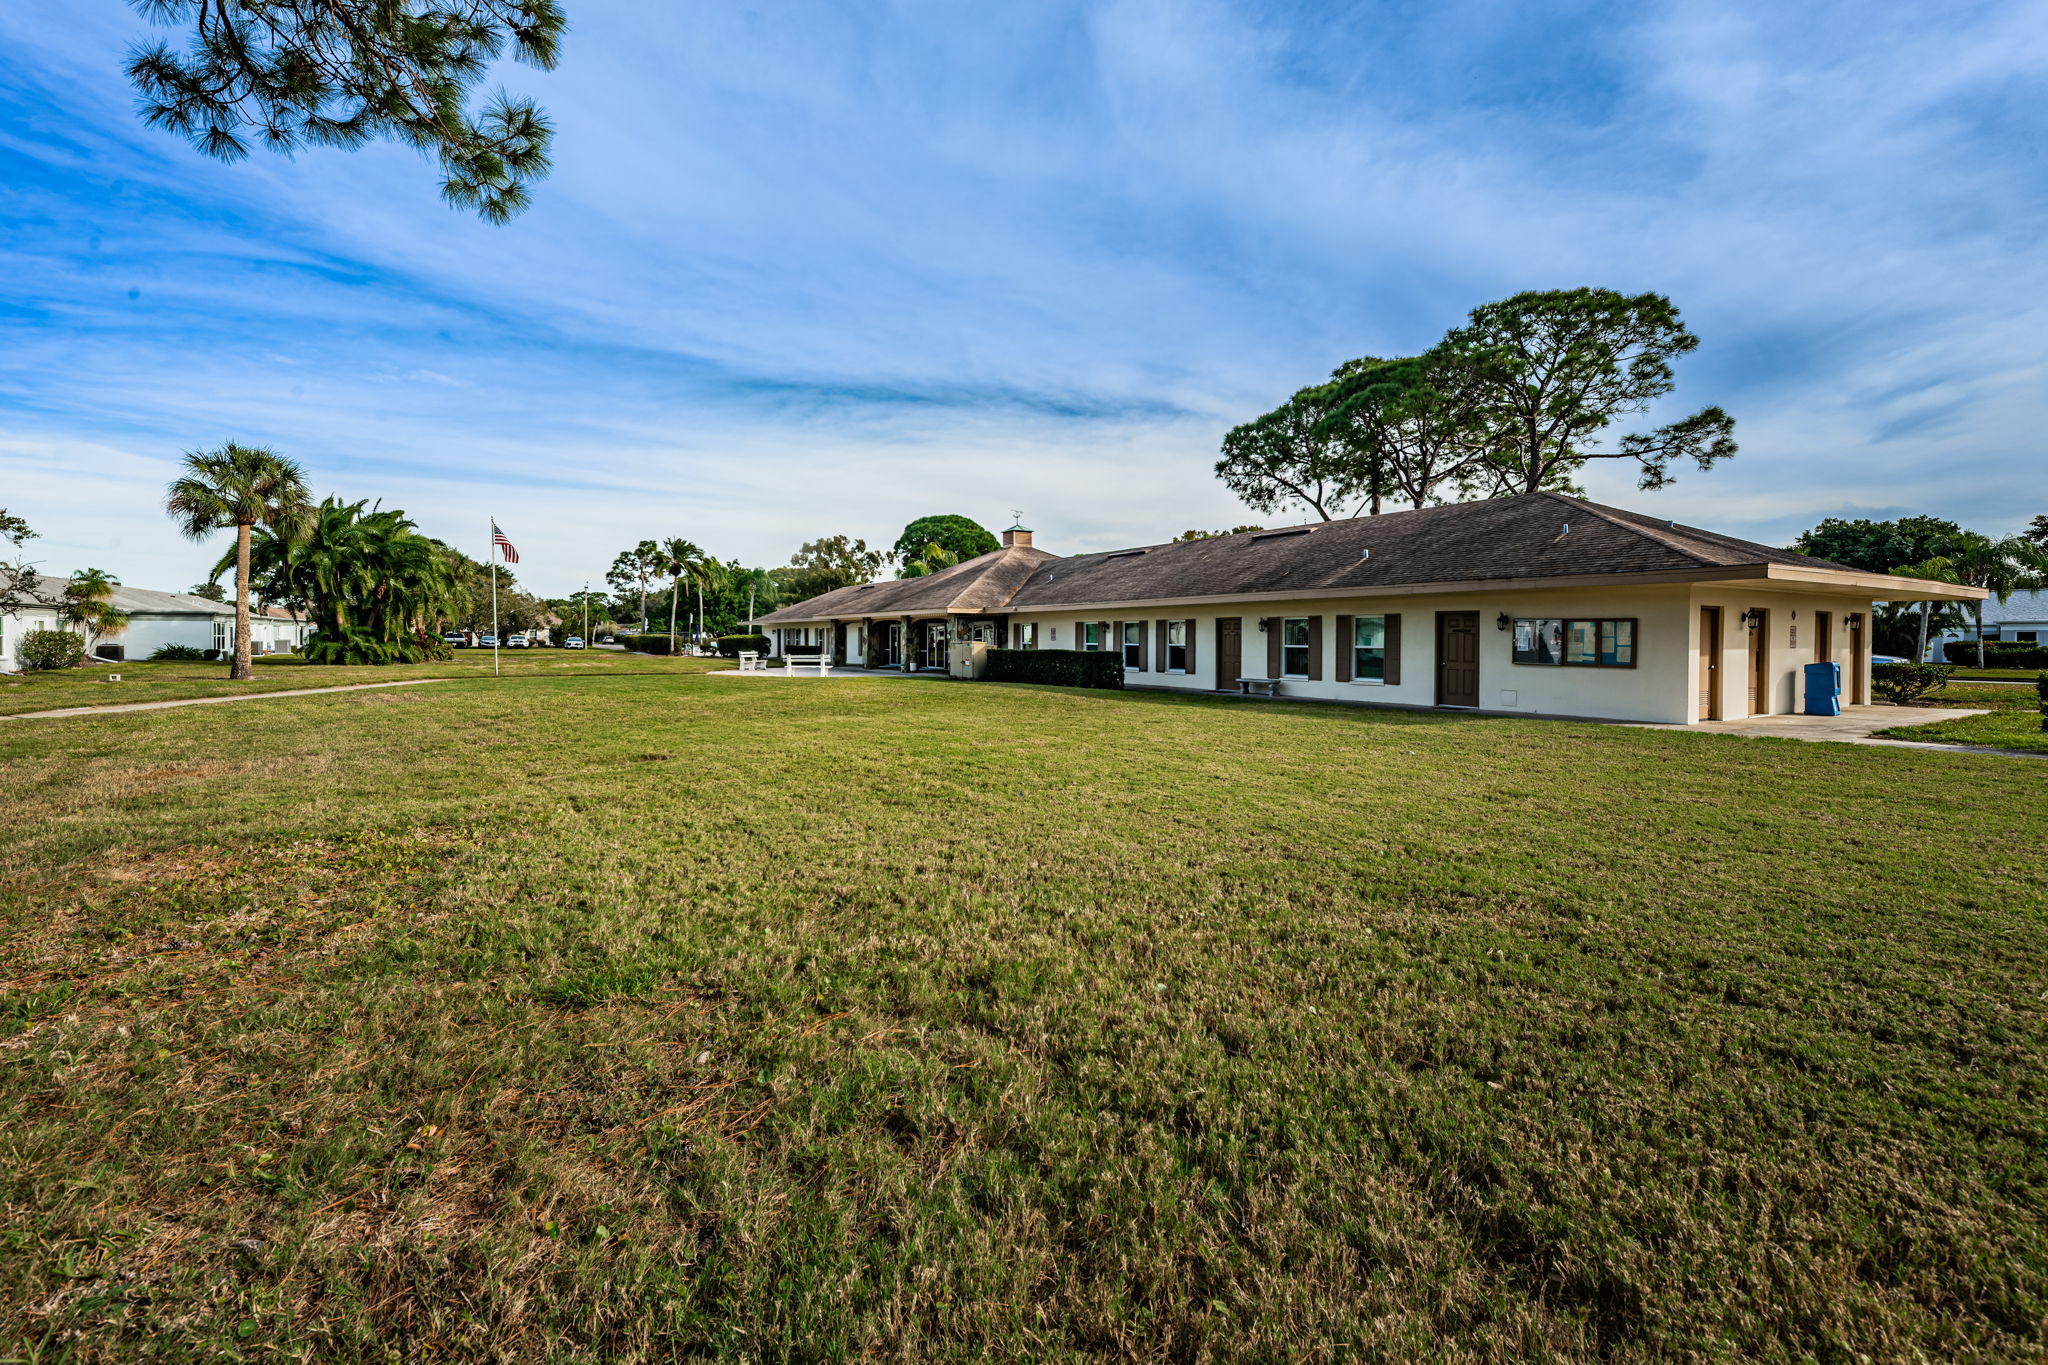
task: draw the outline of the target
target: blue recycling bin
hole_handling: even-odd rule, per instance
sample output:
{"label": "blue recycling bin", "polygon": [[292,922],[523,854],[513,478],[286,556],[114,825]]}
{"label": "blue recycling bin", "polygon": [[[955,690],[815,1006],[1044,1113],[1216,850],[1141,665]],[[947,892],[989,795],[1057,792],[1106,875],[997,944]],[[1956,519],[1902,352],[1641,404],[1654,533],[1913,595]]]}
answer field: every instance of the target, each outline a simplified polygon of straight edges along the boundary
{"label": "blue recycling bin", "polygon": [[1833,716],[1841,714],[1841,671],[1839,663],[1833,662],[1808,663],[1804,668],[1805,694],[1804,714],[1820,716]]}

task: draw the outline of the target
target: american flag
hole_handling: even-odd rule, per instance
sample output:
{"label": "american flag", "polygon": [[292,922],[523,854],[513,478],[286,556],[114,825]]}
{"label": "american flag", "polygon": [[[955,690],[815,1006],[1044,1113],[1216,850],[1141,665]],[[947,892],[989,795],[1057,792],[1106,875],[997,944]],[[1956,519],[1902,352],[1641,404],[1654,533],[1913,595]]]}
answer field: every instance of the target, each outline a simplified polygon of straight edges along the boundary
{"label": "american flag", "polygon": [[519,562],[519,556],[515,548],[493,520],[492,525],[492,536],[494,545],[500,553],[503,562],[515,564]]}

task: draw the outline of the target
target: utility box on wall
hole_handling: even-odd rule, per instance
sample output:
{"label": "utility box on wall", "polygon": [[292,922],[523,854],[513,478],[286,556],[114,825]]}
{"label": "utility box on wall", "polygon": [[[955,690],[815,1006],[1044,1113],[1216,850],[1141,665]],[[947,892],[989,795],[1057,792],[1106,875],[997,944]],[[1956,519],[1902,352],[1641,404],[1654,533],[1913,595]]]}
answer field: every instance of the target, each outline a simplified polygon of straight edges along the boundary
{"label": "utility box on wall", "polygon": [[949,648],[949,675],[957,679],[978,680],[985,674],[988,664],[988,654],[992,646],[986,641],[956,641]]}

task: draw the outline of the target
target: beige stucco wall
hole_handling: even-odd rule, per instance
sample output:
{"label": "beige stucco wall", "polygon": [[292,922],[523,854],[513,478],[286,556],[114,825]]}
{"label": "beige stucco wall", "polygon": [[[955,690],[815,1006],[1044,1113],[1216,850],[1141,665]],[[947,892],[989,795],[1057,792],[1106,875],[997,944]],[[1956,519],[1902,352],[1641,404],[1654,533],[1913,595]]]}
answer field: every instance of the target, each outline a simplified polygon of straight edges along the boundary
{"label": "beige stucco wall", "polygon": [[[1199,607],[1155,607],[1016,613],[1010,622],[1035,622],[1041,648],[1076,648],[1075,624],[1083,620],[1148,620],[1147,672],[1128,674],[1129,685],[1207,691],[1215,685],[1217,617],[1238,616],[1243,622],[1242,673],[1253,677],[1266,673],[1266,636],[1257,628],[1260,618],[1320,615],[1324,619],[1321,680],[1287,679],[1281,687],[1285,697],[1426,707],[1436,705],[1435,630],[1439,611],[1473,611],[1479,613],[1479,697],[1482,710],[1531,715],[1560,715],[1686,724],[1697,718],[1700,605],[1722,607],[1724,717],[1737,718],[1746,710],[1747,631],[1736,618],[1752,605],[1769,608],[1771,714],[1800,709],[1799,666],[1813,659],[1813,612],[1833,612],[1835,657],[1844,663],[1845,703],[1849,684],[1847,614],[1870,611],[1868,600],[1738,586],[1653,585],[1595,589],[1560,589],[1261,602]],[[1636,618],[1636,668],[1516,664],[1512,658],[1512,632],[1496,627],[1502,612],[1513,618]],[[1336,682],[1336,615],[1394,614],[1403,616],[1400,683]],[[1154,623],[1163,618],[1195,621],[1196,667],[1191,675],[1159,672]]]}
{"label": "beige stucco wall", "polygon": [[[1867,704],[1871,600],[1807,592],[1769,591],[1758,585],[1702,585],[1691,590],[1688,622],[1692,705],[1697,711],[1699,652],[1704,646],[1700,607],[1718,607],[1721,612],[1721,719],[1738,719],[1750,713],[1748,690],[1750,628],[1738,619],[1746,610],[1765,609],[1766,694],[1754,714],[1787,714],[1804,709],[1803,665],[1817,661],[1818,613],[1829,612],[1832,638],[1831,657],[1842,666],[1843,704]],[[1850,656],[1850,615],[1863,616],[1864,667],[1859,670]]]}

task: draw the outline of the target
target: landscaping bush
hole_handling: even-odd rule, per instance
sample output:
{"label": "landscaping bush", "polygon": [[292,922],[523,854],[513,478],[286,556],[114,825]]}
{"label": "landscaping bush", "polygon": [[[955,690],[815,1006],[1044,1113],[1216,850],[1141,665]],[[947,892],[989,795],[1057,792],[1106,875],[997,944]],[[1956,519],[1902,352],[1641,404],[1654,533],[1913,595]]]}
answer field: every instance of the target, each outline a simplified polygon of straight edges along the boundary
{"label": "landscaping bush", "polygon": [[2048,671],[2044,671],[2038,675],[2035,683],[2040,710],[2042,714],[2041,728],[2044,732],[2048,732]]}
{"label": "landscaping bush", "polygon": [[311,665],[370,665],[375,666],[449,660],[453,658],[453,649],[439,638],[422,635],[415,639],[392,641],[379,640],[368,630],[351,630],[338,639],[316,630],[308,639],[303,651],[304,660]]}
{"label": "landscaping bush", "polygon": [[[665,634],[651,634],[623,633],[616,636],[616,642],[630,651],[659,655],[670,654],[670,637]],[[680,653],[687,648],[687,641],[681,634],[675,638],[676,652]]]}
{"label": "landscaping bush", "polygon": [[19,659],[24,670],[42,671],[76,667],[83,661],[85,654],[83,637],[69,632],[53,630],[30,630],[23,635],[19,649]]}
{"label": "landscaping bush", "polygon": [[1871,682],[1873,691],[1883,700],[1898,705],[1909,704],[1946,684],[1954,670],[1951,666],[1938,664],[1898,663],[1877,665],[1872,671]]}
{"label": "landscaping bush", "polygon": [[717,637],[716,644],[718,653],[727,658],[737,658],[740,653],[750,651],[765,656],[771,652],[771,640],[764,634],[734,634]]}
{"label": "landscaping bush", "polygon": [[[1985,666],[1995,668],[2048,668],[2048,647],[2021,642],[1987,641],[1985,645]],[[1977,646],[1975,641],[1951,641],[1944,646],[1944,656],[1950,664],[1976,666]]]}
{"label": "landscaping bush", "polygon": [[165,662],[172,661],[203,661],[206,657],[206,651],[199,647],[172,643],[159,646],[149,657],[149,661]]}
{"label": "landscaping bush", "polygon": [[1108,651],[1026,650],[991,648],[988,652],[987,680],[1078,687],[1120,689],[1124,687],[1124,670],[1120,654]]}

